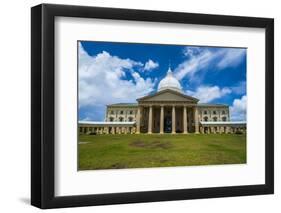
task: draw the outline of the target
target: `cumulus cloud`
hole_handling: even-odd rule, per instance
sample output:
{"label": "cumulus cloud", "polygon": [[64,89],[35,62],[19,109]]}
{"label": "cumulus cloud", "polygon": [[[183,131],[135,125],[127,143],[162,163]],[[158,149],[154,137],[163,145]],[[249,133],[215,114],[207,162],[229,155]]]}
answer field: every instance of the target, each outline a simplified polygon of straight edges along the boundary
{"label": "cumulus cloud", "polygon": [[236,48],[216,48],[210,49],[212,48],[189,47],[184,47],[183,53],[186,58],[175,70],[175,74],[176,78],[180,80],[188,76],[188,77],[192,78],[196,73],[209,67],[213,67],[217,70],[223,69],[227,67],[234,67],[240,64],[244,57],[246,53],[246,49]]}
{"label": "cumulus cloud", "polygon": [[220,88],[217,86],[201,86],[196,89],[196,91],[187,90],[186,93],[191,96],[193,96],[199,99],[199,102],[203,103],[207,103],[213,101],[213,100],[221,98],[226,95],[231,93],[231,91],[230,89],[226,87],[224,88]]}
{"label": "cumulus cloud", "polygon": [[144,68],[143,70],[146,71],[150,71],[160,66],[159,65],[158,63],[153,61],[153,60],[150,59],[145,63]]}
{"label": "cumulus cloud", "polygon": [[[113,103],[124,102],[135,102],[137,98],[145,95],[153,90],[155,83],[151,78],[143,79],[136,70],[144,64],[130,59],[123,59],[116,56],[112,56],[109,52],[104,51],[94,56],[90,56],[83,48],[83,47],[79,42],[79,107],[87,107],[91,106],[95,107],[102,106]],[[129,75],[131,80],[127,80]]]}
{"label": "cumulus cloud", "polygon": [[236,121],[244,121],[246,120],[247,106],[247,96],[245,95],[240,98],[242,99],[235,99],[233,102],[232,106],[230,107],[231,119],[231,120]]}

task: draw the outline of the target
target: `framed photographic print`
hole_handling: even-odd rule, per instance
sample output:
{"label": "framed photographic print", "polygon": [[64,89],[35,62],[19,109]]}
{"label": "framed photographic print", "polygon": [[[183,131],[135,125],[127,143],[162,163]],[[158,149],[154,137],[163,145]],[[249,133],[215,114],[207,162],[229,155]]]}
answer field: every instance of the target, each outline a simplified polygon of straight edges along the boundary
{"label": "framed photographic print", "polygon": [[51,208],[130,203],[267,194],[274,193],[274,20],[269,18],[261,18],[137,10],[43,4],[31,8],[31,28],[32,50],[31,77],[32,87],[31,194],[31,204],[40,208]]}

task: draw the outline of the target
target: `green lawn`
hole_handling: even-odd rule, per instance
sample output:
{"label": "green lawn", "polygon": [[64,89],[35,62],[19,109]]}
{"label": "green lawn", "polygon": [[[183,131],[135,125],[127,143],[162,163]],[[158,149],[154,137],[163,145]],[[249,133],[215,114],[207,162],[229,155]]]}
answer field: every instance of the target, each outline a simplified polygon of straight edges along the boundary
{"label": "green lawn", "polygon": [[216,134],[202,135],[204,134],[174,135],[167,134],[161,135],[156,134],[150,135],[141,134],[139,135],[79,135],[79,170],[106,169],[137,168],[160,167],[180,166],[201,165],[228,164],[241,164],[246,163],[246,135],[224,134]]}

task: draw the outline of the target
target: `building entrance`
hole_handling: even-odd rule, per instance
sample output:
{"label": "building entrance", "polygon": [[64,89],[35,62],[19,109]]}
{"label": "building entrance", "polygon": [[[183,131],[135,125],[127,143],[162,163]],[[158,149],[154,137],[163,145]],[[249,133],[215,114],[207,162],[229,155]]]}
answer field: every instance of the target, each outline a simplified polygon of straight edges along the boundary
{"label": "building entrance", "polygon": [[171,116],[166,116],[164,119],[164,132],[167,133],[171,133],[172,131],[172,120]]}

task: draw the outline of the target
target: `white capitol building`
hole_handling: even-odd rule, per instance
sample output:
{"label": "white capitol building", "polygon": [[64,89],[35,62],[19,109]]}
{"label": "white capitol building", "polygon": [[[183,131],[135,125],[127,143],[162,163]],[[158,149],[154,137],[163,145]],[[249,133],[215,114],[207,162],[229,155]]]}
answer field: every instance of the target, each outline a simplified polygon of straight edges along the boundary
{"label": "white capitol building", "polygon": [[246,132],[246,122],[235,122],[230,120],[229,106],[224,104],[213,104],[197,103],[200,101],[193,97],[184,94],[180,82],[174,77],[170,68],[169,67],[166,77],[160,81],[157,92],[137,99],[137,103],[119,103],[108,105],[106,110],[105,121],[79,121],[79,134],[137,134],[144,133],[149,134],[156,133],[161,134],[166,133],[177,134],[200,133],[227,133]]}

